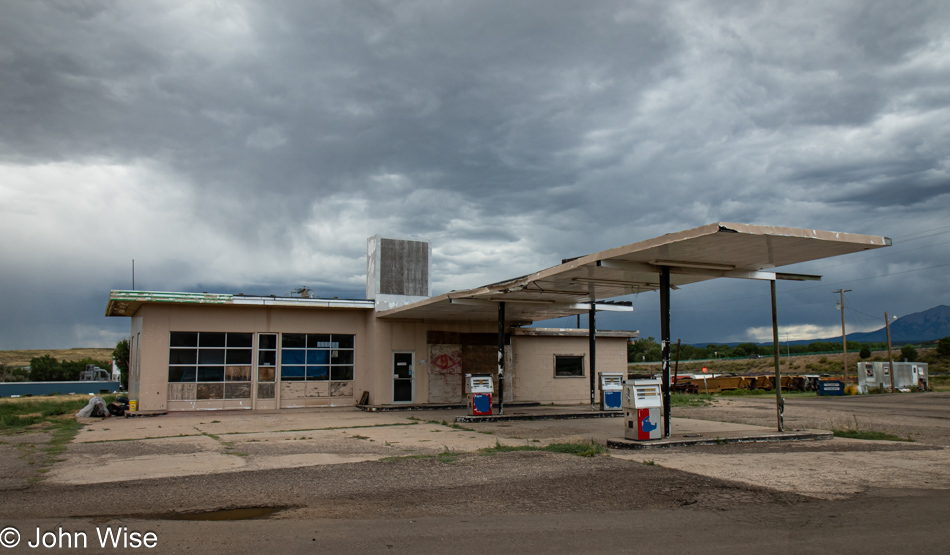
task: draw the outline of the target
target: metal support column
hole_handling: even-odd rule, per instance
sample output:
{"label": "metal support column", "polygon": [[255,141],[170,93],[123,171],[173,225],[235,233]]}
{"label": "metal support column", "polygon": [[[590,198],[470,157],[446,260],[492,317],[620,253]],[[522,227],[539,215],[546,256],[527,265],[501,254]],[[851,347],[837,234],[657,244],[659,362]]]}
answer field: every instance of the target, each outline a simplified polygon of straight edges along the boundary
{"label": "metal support column", "polygon": [[505,302],[498,302],[498,357],[497,361],[498,373],[498,400],[499,414],[503,414],[504,398],[504,381],[505,359]]}
{"label": "metal support column", "polygon": [[664,418],[664,426],[663,430],[665,438],[671,438],[671,385],[670,362],[670,343],[671,339],[670,322],[670,268],[663,265],[660,269],[660,307],[661,329],[662,363],[662,383]]}
{"label": "metal support column", "polygon": [[596,341],[595,300],[593,296],[591,298],[589,313],[589,347],[590,359],[589,363],[590,383],[590,393],[591,411],[596,410]]}
{"label": "metal support column", "polygon": [[783,420],[785,400],[782,396],[781,380],[780,357],[779,334],[778,330],[777,317],[776,280],[770,280],[772,319],[775,378],[776,403],[777,417],[777,428],[778,432],[784,432],[784,424]]}

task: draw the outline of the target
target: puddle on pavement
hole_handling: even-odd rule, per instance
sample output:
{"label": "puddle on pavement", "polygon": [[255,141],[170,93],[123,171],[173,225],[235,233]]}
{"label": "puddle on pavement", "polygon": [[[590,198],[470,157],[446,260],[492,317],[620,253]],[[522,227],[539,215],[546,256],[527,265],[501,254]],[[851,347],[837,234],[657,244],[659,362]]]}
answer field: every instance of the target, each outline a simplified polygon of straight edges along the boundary
{"label": "puddle on pavement", "polygon": [[243,520],[264,519],[291,507],[249,507],[247,508],[227,509],[201,512],[185,513],[173,513],[160,515],[156,518],[163,520],[211,521],[228,521]]}

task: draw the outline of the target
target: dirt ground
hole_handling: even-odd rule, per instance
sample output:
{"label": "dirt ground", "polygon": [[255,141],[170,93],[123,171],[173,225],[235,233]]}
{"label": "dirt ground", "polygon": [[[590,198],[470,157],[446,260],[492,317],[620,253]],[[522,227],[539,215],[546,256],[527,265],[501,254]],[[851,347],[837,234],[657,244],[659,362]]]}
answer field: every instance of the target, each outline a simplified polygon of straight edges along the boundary
{"label": "dirt ground", "polygon": [[[449,413],[313,413],[315,418],[347,418],[346,427],[312,425],[309,429],[287,429],[286,412],[263,415],[224,413],[97,421],[86,426],[63,454],[47,457],[42,433],[0,437],[0,528],[13,525],[27,538],[35,528],[91,531],[103,526],[122,526],[159,533],[159,552],[233,553],[266,548],[281,552],[456,551],[479,530],[519,552],[611,552],[630,550],[633,536],[663,531],[668,542],[656,545],[658,553],[677,550],[749,553],[769,549],[790,552],[881,552],[914,548],[922,553],[937,552],[950,538],[950,532],[936,523],[950,506],[950,393],[791,399],[785,426],[817,429],[856,427],[914,438],[913,442],[843,440],[711,446],[644,451],[618,451],[590,458],[544,452],[485,453],[476,450],[493,445],[543,445],[555,439],[600,439],[621,428],[619,419],[507,422],[453,429]],[[774,397],[725,399],[706,407],[676,409],[673,415],[774,427]],[[267,506],[282,509],[263,521],[225,522],[179,521],[193,512]],[[128,462],[151,475],[162,461],[175,461],[162,476],[146,479],[111,473]],[[70,481],[70,465],[101,470],[104,479],[95,483]],[[229,471],[182,473],[201,461],[233,461]],[[248,433],[251,422],[268,429]],[[899,538],[887,524],[900,522]]]}

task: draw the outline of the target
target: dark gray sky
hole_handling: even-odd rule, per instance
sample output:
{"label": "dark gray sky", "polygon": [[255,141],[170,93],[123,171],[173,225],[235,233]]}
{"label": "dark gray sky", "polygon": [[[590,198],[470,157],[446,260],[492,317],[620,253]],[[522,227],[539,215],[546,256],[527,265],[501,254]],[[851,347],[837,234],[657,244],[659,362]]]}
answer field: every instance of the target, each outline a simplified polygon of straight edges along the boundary
{"label": "dark gray sky", "polygon": [[[761,2],[391,1],[150,2],[9,0],[3,3],[0,39],[0,349],[110,346],[128,331],[128,319],[102,317],[110,289],[131,289],[131,260],[135,259],[137,289],[283,294],[307,285],[319,296],[363,297],[366,238],[376,233],[432,241],[435,292],[469,288],[551,266],[566,258],[719,221],[790,226],[882,235],[894,238],[894,247],[794,268],[826,276],[821,284],[780,283],[779,325],[794,338],[834,335],[841,326],[832,290],[847,287],[849,331],[877,329],[886,310],[899,316],[950,302],[946,276],[950,268],[950,7],[947,2]],[[686,342],[767,339],[770,322],[767,284],[718,280],[673,292],[673,336]],[[658,335],[657,296],[634,297],[634,315],[603,317],[609,326]]]}

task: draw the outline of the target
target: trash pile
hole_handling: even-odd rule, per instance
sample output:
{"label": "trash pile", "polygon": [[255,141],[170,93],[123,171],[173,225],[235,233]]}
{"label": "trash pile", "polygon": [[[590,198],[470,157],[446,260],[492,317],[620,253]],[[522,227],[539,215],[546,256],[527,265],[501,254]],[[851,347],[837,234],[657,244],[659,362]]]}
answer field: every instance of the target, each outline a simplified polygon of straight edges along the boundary
{"label": "trash pile", "polygon": [[128,397],[119,397],[113,402],[107,405],[101,397],[97,396],[93,396],[85,407],[80,410],[76,415],[77,417],[88,418],[90,417],[95,418],[99,417],[103,418],[113,416],[124,416],[129,409]]}

